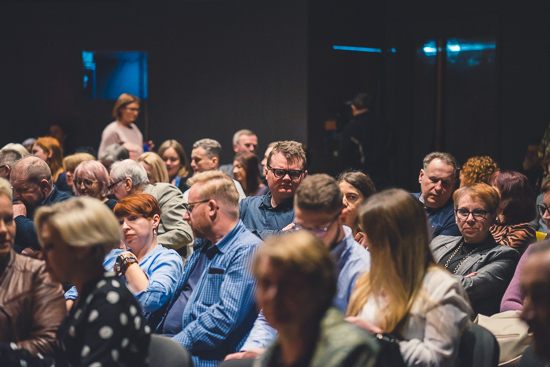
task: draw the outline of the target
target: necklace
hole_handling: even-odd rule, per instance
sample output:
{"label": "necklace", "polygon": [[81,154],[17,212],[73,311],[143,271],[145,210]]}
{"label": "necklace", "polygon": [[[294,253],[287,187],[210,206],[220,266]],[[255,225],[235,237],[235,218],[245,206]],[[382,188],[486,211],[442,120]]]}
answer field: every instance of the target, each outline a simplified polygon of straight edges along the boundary
{"label": "necklace", "polygon": [[[452,259],[459,251],[462,247],[464,243],[464,240],[462,240],[460,244],[452,254],[446,262],[444,266],[445,268],[446,269],[447,269]],[[476,247],[465,256],[454,269],[453,274],[456,274],[458,269],[467,258],[476,251],[477,251],[477,247]]]}

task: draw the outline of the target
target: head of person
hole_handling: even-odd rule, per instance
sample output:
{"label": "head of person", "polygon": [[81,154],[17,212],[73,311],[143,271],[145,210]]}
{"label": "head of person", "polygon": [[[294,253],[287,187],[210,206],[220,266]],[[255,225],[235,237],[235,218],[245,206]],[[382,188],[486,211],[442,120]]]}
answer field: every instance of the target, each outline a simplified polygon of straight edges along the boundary
{"label": "head of person", "polygon": [[71,282],[83,272],[92,267],[97,268],[102,266],[105,255],[111,250],[120,246],[121,234],[118,222],[110,209],[100,201],[87,197],[76,197],[53,205],[40,207],[37,211],[35,218],[35,222],[47,269],[54,279],[60,282]]}
{"label": "head of person", "polygon": [[73,186],[74,175],[75,171],[79,164],[86,161],[92,161],[96,159],[93,155],[86,153],[76,153],[63,158],[63,167],[66,172],[66,178],[68,186]]}
{"label": "head of person", "polygon": [[186,177],[190,175],[190,170],[189,161],[185,152],[182,145],[175,140],[167,140],[161,144],[158,150],[158,155],[161,156],[165,163],[170,179],[172,179],[176,176],[182,177]]}
{"label": "head of person", "polygon": [[341,241],[344,235],[342,227],[345,219],[343,213],[343,195],[338,186],[335,179],[326,174],[315,174],[305,178],[296,191],[294,198],[295,223],[298,227],[310,232],[319,238],[327,247],[331,248]]}
{"label": "head of person", "polygon": [[489,180],[494,173],[500,170],[498,165],[490,156],[476,156],[468,159],[460,171],[460,187],[466,186],[470,186],[476,183],[484,183],[489,184]]}
{"label": "head of person", "polygon": [[520,317],[529,325],[530,332],[533,332],[534,351],[539,357],[547,361],[550,360],[550,242],[546,241],[534,246],[529,253],[520,273],[520,285],[524,299],[522,312]]}
{"label": "head of person", "polygon": [[245,129],[243,129],[236,132],[233,137],[233,149],[236,154],[244,152],[250,152],[255,153],[258,144],[258,140],[256,135],[252,131]]}
{"label": "head of person", "polygon": [[550,207],[550,181],[549,181],[541,188],[541,192],[543,195],[543,201],[542,205],[538,205],[537,208],[539,212],[539,214],[544,221],[547,226],[549,233],[550,231],[550,211],[548,210]]}
{"label": "head of person", "polygon": [[109,170],[110,170],[113,163],[128,159],[130,159],[130,155],[128,150],[121,145],[115,143],[106,147],[100,156],[99,159],[104,166]]}
{"label": "head of person", "polygon": [[22,144],[27,150],[29,154],[32,154],[32,148],[36,139],[31,137],[32,138],[28,138],[23,141]]}
{"label": "head of person", "polygon": [[74,172],[74,189],[76,196],[86,196],[95,198],[102,201],[109,193],[109,174],[104,166],[100,162],[93,160],[88,161],[85,161],[78,165]]}
{"label": "head of person", "polygon": [[264,167],[264,174],[273,197],[282,200],[292,198],[301,182],[307,175],[307,166],[306,155],[304,150],[302,144],[295,141],[280,141],[274,146],[267,159],[267,163]]}
{"label": "head of person", "polygon": [[140,99],[136,96],[126,93],[122,93],[119,97],[113,108],[112,117],[116,120],[126,125],[135,122],[139,114],[140,104]]}
{"label": "head of person", "polygon": [[369,176],[360,171],[347,171],[340,174],[337,178],[338,185],[343,195],[343,203],[347,210],[346,219],[346,225],[353,229],[357,227],[358,223],[358,211],[362,203],[376,192],[374,184]]}
{"label": "head of person", "polygon": [[489,184],[498,190],[500,197],[500,204],[497,212],[500,223],[510,225],[530,222],[536,215],[536,197],[527,177],[519,172],[513,171],[497,171],[491,176]]}
{"label": "head of person", "polygon": [[45,136],[47,137],[41,137],[37,139],[33,146],[32,155],[41,159],[47,162],[50,167],[52,174],[63,168],[62,167],[63,157],[63,150],[57,139],[51,137]]}
{"label": "head of person", "polygon": [[193,144],[191,158],[191,166],[193,170],[193,174],[195,174],[208,171],[217,170],[218,168],[222,150],[221,144],[217,141],[213,139],[206,138],[197,141]]}
{"label": "head of person", "polygon": [[114,209],[114,213],[118,220],[123,233],[124,243],[128,248],[133,249],[141,248],[153,242],[157,234],[161,211],[160,207],[156,199],[152,195],[144,193],[136,193],[120,200],[116,205]]}
{"label": "head of person", "polygon": [[8,256],[13,246],[15,237],[16,227],[13,216],[12,195],[12,189],[10,183],[6,180],[0,177],[0,260]]}
{"label": "head of person", "polygon": [[421,199],[426,207],[436,209],[445,205],[451,197],[456,183],[458,164],[455,158],[450,153],[436,152],[432,152],[425,157],[423,161],[423,167],[420,171],[419,178],[419,182],[421,186]]}
{"label": "head of person", "polygon": [[498,192],[495,188],[483,183],[479,183],[471,186],[463,187],[456,190],[453,196],[455,211],[455,220],[460,231],[466,243],[477,244],[481,243],[486,240],[489,235],[490,227],[495,223],[497,216],[497,211],[500,201],[500,197]]}
{"label": "head of person", "polygon": [[138,157],[138,161],[145,169],[150,183],[153,184],[157,182],[162,182],[169,183],[169,178],[165,163],[161,157],[157,154],[153,152],[147,152]]}
{"label": "head of person", "polygon": [[25,154],[22,154],[21,151],[5,147],[0,150],[0,178],[5,178],[3,179],[9,180],[11,171],[17,162],[23,158],[29,155],[23,147]]}
{"label": "head of person", "polygon": [[297,231],[277,236],[269,237],[259,248],[255,256],[252,267],[252,271],[257,281],[256,299],[268,322],[280,332],[303,325],[308,325],[312,322],[319,322],[326,311],[330,306],[336,291],[336,277],[334,271],[334,263],[328,250],[319,239],[305,231]]}
{"label": "head of person", "polygon": [[[8,143],[0,149],[0,151],[9,150],[13,150],[17,152],[22,158],[26,157],[31,154],[30,153],[22,144],[16,143]],[[31,149],[32,151],[32,146]]]}
{"label": "head of person", "polygon": [[128,151],[129,155],[129,159],[135,160],[137,161],[139,157],[143,154],[143,147],[140,145],[134,143],[128,142],[126,142],[121,145]]}
{"label": "head of person", "polygon": [[190,178],[187,183],[190,187],[186,209],[183,219],[188,222],[191,227],[196,238],[207,238],[212,235],[215,225],[236,222],[239,217],[239,196],[235,185],[232,179],[227,175],[220,171],[206,171],[197,174]]}
{"label": "head of person", "polygon": [[114,163],[111,168],[109,189],[119,201],[125,197],[134,193],[143,191],[144,187],[150,183],[146,171],[141,164],[130,159],[127,159],[122,161]]}
{"label": "head of person", "polygon": [[360,113],[366,112],[370,110],[371,106],[371,97],[369,94],[365,93],[358,93],[349,103],[351,106],[352,110],[352,114],[355,116]]}
{"label": "head of person", "polygon": [[37,207],[50,195],[53,188],[52,175],[49,167],[46,162],[34,156],[30,156],[22,159],[14,166],[10,176],[10,181],[13,187],[13,191],[16,198],[23,202],[28,209],[33,209]]}
{"label": "head of person", "polygon": [[48,136],[55,138],[60,144],[62,146],[63,146],[68,136],[66,127],[61,124],[57,123],[49,126],[49,129]]}
{"label": "head of person", "polygon": [[267,164],[267,160],[272,150],[277,143],[278,142],[270,142],[264,153],[264,157],[260,163],[264,168]]}
{"label": "head of person", "polygon": [[260,179],[259,162],[258,158],[253,152],[243,152],[236,155],[233,164],[233,177],[240,182],[247,195],[254,195],[258,189],[261,178]]}
{"label": "head of person", "polygon": [[352,295],[348,309],[348,314],[357,315],[371,295],[378,297],[384,294],[388,301],[388,306],[381,310],[379,316],[381,328],[386,332],[394,332],[398,335],[402,334],[405,323],[400,322],[409,312],[411,305],[410,300],[415,298],[422,286],[422,282],[429,267],[436,264],[429,246],[430,240],[427,220],[424,209],[420,203],[409,193],[401,189],[389,189],[373,195],[363,204],[360,210],[360,221],[366,233],[372,261],[370,271],[358,279],[356,288]]}

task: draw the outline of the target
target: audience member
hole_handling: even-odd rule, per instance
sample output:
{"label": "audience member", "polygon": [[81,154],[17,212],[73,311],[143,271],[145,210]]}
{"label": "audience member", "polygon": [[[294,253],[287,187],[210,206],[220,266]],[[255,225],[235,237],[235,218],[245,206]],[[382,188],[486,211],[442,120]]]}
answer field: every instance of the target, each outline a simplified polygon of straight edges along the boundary
{"label": "audience member", "polygon": [[120,228],[112,211],[96,199],[80,197],[47,207],[42,207],[37,211],[36,222],[47,268],[53,278],[61,282],[68,282],[75,285],[80,296],[61,325],[57,334],[60,347],[61,365],[87,366],[98,365],[112,366],[119,365],[145,366],[150,338],[149,328],[141,314],[139,303],[120,279],[106,272],[102,265],[105,255],[111,250],[119,246],[121,239]]}
{"label": "audience member", "polygon": [[81,163],[85,161],[92,161],[96,159],[93,155],[86,153],[76,153],[71,155],[67,156],[63,159],[63,164],[64,172],[60,175],[65,175],[65,181],[67,184],[67,189],[62,191],[70,192],[72,195],[74,192],[74,173],[77,166]]}
{"label": "audience member", "polygon": [[109,193],[109,174],[104,166],[100,162],[93,160],[81,162],[74,171],[74,188],[76,196],[86,196],[96,198],[113,210],[117,202],[117,200],[108,197]]}
{"label": "audience member", "polygon": [[345,171],[336,178],[340,189],[343,195],[343,203],[347,210],[346,211],[345,224],[351,228],[355,240],[364,247],[366,247],[367,243],[364,231],[360,226],[358,215],[358,210],[362,203],[368,199],[372,195],[377,192],[372,181],[369,176],[359,171]]}
{"label": "audience member", "polygon": [[59,175],[63,172],[63,151],[59,143],[55,138],[49,137],[42,137],[37,139],[33,146],[32,155],[39,158],[43,160],[47,163],[50,168],[53,182],[57,184],[58,179]]}
{"label": "audience member", "polygon": [[341,313],[331,305],[336,292],[334,263],[326,245],[317,236],[301,231],[269,238],[259,249],[253,264],[253,272],[258,282],[256,298],[268,322],[275,327],[278,333],[277,339],[260,358],[256,366],[321,366],[326,367],[335,366],[374,366],[377,357],[378,345],[372,336],[353,325],[344,321]]}
{"label": "audience member", "polygon": [[105,150],[99,155],[99,159],[101,163],[105,166],[109,172],[113,163],[125,160],[130,158],[128,150],[121,145],[115,143],[105,148]]}
{"label": "audience member", "polygon": [[246,227],[255,234],[263,239],[270,235],[279,233],[284,228],[291,224],[294,218],[293,199],[295,193],[302,180],[307,176],[307,165],[306,156],[301,143],[293,141],[280,141],[271,151],[264,171],[270,191],[263,196],[249,197],[240,202],[240,217]]}
{"label": "audience member", "polygon": [[21,143],[27,150],[29,154],[32,154],[32,150],[34,143],[36,140],[36,139],[31,137],[26,139]]}
{"label": "audience member", "polygon": [[241,347],[252,326],[257,314],[253,297],[255,282],[250,272],[249,266],[256,248],[261,241],[247,230],[239,219],[238,202],[238,194],[232,180],[220,171],[208,171],[197,174],[189,180],[190,186],[189,199],[183,219],[189,222],[195,237],[194,250],[185,265],[179,296],[171,306],[164,321],[164,334],[174,335],[174,340],[182,344],[191,352],[196,367],[209,366],[216,366],[227,354],[235,352]]}
{"label": "audience member", "polygon": [[423,169],[420,170],[419,181],[421,188],[421,192],[413,194],[424,206],[428,219],[433,237],[441,235],[457,236],[460,235],[454,216],[452,196],[455,188],[457,176],[458,164],[455,158],[450,153],[432,152],[427,155],[423,161]]}
{"label": "audience member", "polygon": [[[10,179],[16,201],[14,202],[13,207],[14,218],[16,223],[16,233],[14,249],[20,253],[25,249],[29,247],[33,250],[39,250],[40,248],[33,220],[34,214],[36,209],[41,206],[46,206],[69,199],[71,196],[64,192],[59,191],[52,181],[51,172],[46,162],[39,158],[35,157],[27,157],[20,160],[13,168]],[[28,252],[29,256],[34,253]]]}
{"label": "audience member", "polygon": [[23,158],[28,156],[30,154],[21,145],[22,151],[19,149],[14,149],[10,147],[16,144],[8,144],[8,146],[3,147],[0,151],[0,178],[3,178],[9,181],[11,172],[16,163]]}
{"label": "audience member", "polygon": [[266,185],[264,185],[260,176],[258,157],[254,153],[248,152],[243,152],[236,155],[233,164],[233,176],[241,185],[247,197],[248,196],[260,196],[264,195],[268,188]]}
{"label": "audience member", "polygon": [[261,162],[260,163],[262,167],[265,167],[267,164],[267,160],[272,150],[278,142],[270,142],[268,146],[264,153],[264,156]]}
{"label": "audience member", "polygon": [[548,228],[545,220],[543,217],[545,210],[543,210],[544,207],[550,205],[550,194],[546,197],[548,192],[550,192],[550,180],[541,188],[540,193],[536,198],[537,214],[536,218],[532,221],[530,223],[536,231],[544,233],[548,233]]}
{"label": "audience member", "polygon": [[100,144],[98,152],[98,156],[101,158],[104,151],[107,147],[113,144],[117,144],[121,145],[128,142],[141,146],[143,145],[143,137],[139,129],[134,123],[137,119],[140,108],[140,99],[134,95],[123,93],[119,97],[113,109],[112,116],[115,120],[111,123],[103,130]]}
{"label": "audience member", "polygon": [[62,290],[60,284],[51,280],[43,261],[20,255],[14,252],[13,247],[16,229],[16,225],[13,219],[12,198],[12,190],[8,181],[0,178],[0,244],[0,290],[0,303],[2,312],[0,312],[0,343],[14,343],[19,348],[23,348],[34,354],[40,353],[44,356],[53,356],[55,344],[55,333],[65,314],[65,309]]}
{"label": "audience member", "polygon": [[488,184],[492,174],[500,170],[498,164],[488,156],[476,156],[468,159],[468,161],[463,165],[459,175],[460,181],[460,187],[470,186],[476,183],[484,183]]}
{"label": "audience member", "polygon": [[499,312],[502,297],[513,275],[520,256],[516,250],[507,246],[502,246],[495,242],[490,230],[496,219],[497,215],[496,211],[499,206],[499,195],[497,190],[486,184],[481,183],[458,189],[454,195],[454,200],[456,221],[463,236],[439,236],[433,240],[430,246],[437,262],[459,279],[467,293],[475,312],[490,316]]}
{"label": "audience member", "polygon": [[189,161],[182,145],[175,140],[167,140],[162,143],[158,150],[158,153],[164,161],[167,169],[170,182],[177,187],[183,192],[187,191],[189,188],[186,183],[187,179],[191,176],[190,171]]}
{"label": "audience member", "polygon": [[59,143],[65,156],[73,153],[75,151],[69,147],[69,143],[67,139],[69,134],[68,133],[68,125],[63,124],[59,123],[54,123],[49,126],[48,132],[48,136],[55,138]]}
{"label": "audience member", "polygon": [[[252,131],[245,129],[243,129],[236,132],[233,136],[233,149],[236,155],[241,153],[248,152],[256,154],[256,149],[258,144],[258,140],[256,135]],[[237,178],[233,176],[234,172],[234,164],[226,164],[220,166],[219,169],[233,178]]]}
{"label": "audience member", "polygon": [[161,157],[157,154],[153,152],[146,152],[138,157],[137,161],[145,168],[150,184],[154,184],[158,182],[170,183],[167,170],[164,162]]}
{"label": "audience member", "polygon": [[161,208],[160,221],[157,231],[158,237],[158,242],[164,246],[178,251],[183,258],[187,258],[190,253],[193,240],[191,229],[187,223],[181,219],[185,211],[183,206],[184,200],[181,191],[173,185],[166,183],[158,182],[152,185],[149,183],[146,171],[140,164],[132,160],[129,159],[113,164],[110,174],[110,183],[109,188],[119,201],[125,197],[139,192],[143,192],[152,195],[157,201]]}
{"label": "audience member", "polygon": [[522,254],[531,243],[536,242],[536,232],[529,222],[536,217],[535,195],[526,176],[518,172],[512,171],[498,171],[490,178],[490,184],[497,189],[500,195],[500,204],[497,210],[497,221],[491,228],[491,234],[497,243],[511,247],[517,250]]}
{"label": "audience member", "polygon": [[454,366],[458,351],[461,336],[468,323],[472,311],[465,292],[457,279],[439,267],[435,261],[428,245],[429,237],[427,222],[421,205],[408,193],[399,189],[390,189],[374,195],[368,199],[361,209],[360,219],[366,231],[372,262],[371,270],[359,278],[348,308],[349,321],[353,322],[376,334],[383,333],[392,333],[399,341],[399,348],[406,366]]}

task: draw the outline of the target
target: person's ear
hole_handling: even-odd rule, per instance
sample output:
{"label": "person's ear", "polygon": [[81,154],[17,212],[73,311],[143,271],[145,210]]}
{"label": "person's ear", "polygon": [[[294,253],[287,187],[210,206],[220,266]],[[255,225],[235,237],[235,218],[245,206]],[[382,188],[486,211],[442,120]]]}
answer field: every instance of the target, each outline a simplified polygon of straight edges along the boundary
{"label": "person's ear", "polygon": [[307,174],[308,176],[308,172],[306,169],[303,174],[303,178],[306,178]]}
{"label": "person's ear", "polygon": [[217,167],[218,165],[219,160],[218,157],[213,157],[212,160],[214,167]]}
{"label": "person's ear", "polygon": [[160,223],[160,216],[157,214],[155,214],[152,219],[152,223],[154,228],[158,228],[158,227]]}
{"label": "person's ear", "polygon": [[215,199],[211,199],[206,205],[208,205],[209,214],[211,217],[215,216],[216,213],[219,208],[219,207]]}
{"label": "person's ear", "polygon": [[39,184],[40,189],[47,197],[47,194],[52,188],[49,181],[45,179],[42,179]]}
{"label": "person's ear", "polygon": [[422,169],[421,169],[419,174],[419,178],[418,180],[421,185],[423,178],[424,174],[424,170]]}
{"label": "person's ear", "polygon": [[264,177],[267,177],[268,172],[267,165],[267,164],[264,166],[263,167]]}
{"label": "person's ear", "polygon": [[131,178],[127,177],[125,179],[123,184],[125,189],[127,193],[131,193],[133,188],[133,183]]}
{"label": "person's ear", "polygon": [[48,159],[52,157],[53,153],[53,151],[51,150],[47,153],[47,157]]}

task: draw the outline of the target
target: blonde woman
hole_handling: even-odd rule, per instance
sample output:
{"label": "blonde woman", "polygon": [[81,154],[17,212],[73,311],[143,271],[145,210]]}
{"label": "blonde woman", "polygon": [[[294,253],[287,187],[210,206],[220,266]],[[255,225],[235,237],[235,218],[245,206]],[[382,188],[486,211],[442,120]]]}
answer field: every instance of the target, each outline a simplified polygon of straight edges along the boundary
{"label": "blonde woman", "polygon": [[162,182],[169,183],[169,178],[167,170],[164,162],[162,158],[157,154],[153,152],[147,152],[140,155],[137,161],[145,168],[150,184],[154,184],[158,182]]}
{"label": "blonde woman", "polygon": [[365,203],[360,212],[360,220],[365,230],[372,261],[370,271],[359,278],[351,297],[348,309],[348,320],[374,333],[390,333],[397,338],[402,356],[407,366],[453,366],[456,359],[461,335],[467,324],[472,311],[463,288],[458,280],[436,264],[429,247],[429,237],[426,216],[421,204],[409,193],[400,189],[390,189],[374,195]]}

